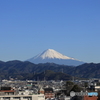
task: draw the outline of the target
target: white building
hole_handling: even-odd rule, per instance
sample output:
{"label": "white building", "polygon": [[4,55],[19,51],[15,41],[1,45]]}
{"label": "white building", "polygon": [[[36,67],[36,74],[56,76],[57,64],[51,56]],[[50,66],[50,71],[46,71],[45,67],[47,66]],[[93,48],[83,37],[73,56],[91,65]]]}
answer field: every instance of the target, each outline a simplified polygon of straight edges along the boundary
{"label": "white building", "polygon": [[45,98],[43,94],[39,94],[41,95],[4,95],[0,96],[0,100],[45,100]]}
{"label": "white building", "polygon": [[95,91],[96,91],[100,90],[100,86],[95,86]]}

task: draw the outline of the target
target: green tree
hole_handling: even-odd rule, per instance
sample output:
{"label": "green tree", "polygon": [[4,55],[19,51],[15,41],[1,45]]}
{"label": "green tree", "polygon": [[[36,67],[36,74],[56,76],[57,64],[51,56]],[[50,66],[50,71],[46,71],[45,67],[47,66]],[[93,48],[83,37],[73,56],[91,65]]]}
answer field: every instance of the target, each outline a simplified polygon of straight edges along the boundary
{"label": "green tree", "polygon": [[66,84],[66,86],[73,86],[75,84],[73,82],[69,81],[67,81]]}
{"label": "green tree", "polygon": [[69,96],[71,91],[78,92],[82,91],[83,89],[83,88],[76,84],[70,81],[67,81],[66,84],[66,95],[68,95]]}
{"label": "green tree", "polygon": [[79,86],[75,84],[71,90],[72,91],[76,92],[80,92],[84,89]]}

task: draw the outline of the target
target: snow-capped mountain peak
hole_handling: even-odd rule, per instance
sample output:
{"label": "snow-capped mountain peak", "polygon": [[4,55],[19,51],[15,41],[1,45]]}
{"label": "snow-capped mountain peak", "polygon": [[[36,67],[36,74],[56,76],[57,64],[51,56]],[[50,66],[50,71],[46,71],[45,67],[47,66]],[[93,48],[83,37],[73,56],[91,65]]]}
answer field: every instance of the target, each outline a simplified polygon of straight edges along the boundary
{"label": "snow-capped mountain peak", "polygon": [[37,56],[36,55],[35,59],[39,57],[43,59],[47,59],[45,58],[52,59],[56,59],[54,58],[61,59],[71,59],[76,60],[73,58],[68,57],[64,55],[63,55],[60,53],[52,49],[48,49],[46,50]]}
{"label": "snow-capped mountain peak", "polygon": [[75,66],[83,64],[84,62],[81,61],[74,58],[69,57],[62,54],[52,49],[48,49],[43,52],[34,57],[27,60],[28,61],[29,61],[36,64],[41,63],[48,63],[46,62],[59,64],[67,65],[71,65]]}

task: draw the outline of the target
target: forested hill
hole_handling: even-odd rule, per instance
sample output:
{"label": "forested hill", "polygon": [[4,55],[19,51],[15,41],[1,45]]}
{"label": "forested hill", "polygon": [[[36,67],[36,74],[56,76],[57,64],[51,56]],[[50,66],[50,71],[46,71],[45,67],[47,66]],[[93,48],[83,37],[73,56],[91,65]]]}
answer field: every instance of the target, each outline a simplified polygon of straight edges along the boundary
{"label": "forested hill", "polygon": [[78,66],[72,69],[72,72],[67,72],[68,74],[77,76],[78,77],[91,78],[100,78],[100,63],[96,64],[94,63],[85,63],[85,64]]}
{"label": "forested hill", "polygon": [[[5,62],[1,61],[0,62],[0,78],[3,79],[11,77],[22,79],[33,79],[36,75],[36,78],[41,73],[47,70],[52,70],[56,76],[57,74],[59,75],[59,73],[64,73],[62,74],[66,73],[64,74],[69,75],[69,79],[71,75],[72,76],[75,76],[85,78],[91,78],[95,77],[96,78],[100,78],[100,63],[96,64],[92,63],[86,63],[82,65],[76,67],[64,65],[60,65],[52,63],[38,64],[34,64],[30,62],[26,61],[25,62],[16,60],[12,61]],[[49,77],[48,75],[47,79],[51,79],[52,81],[53,76],[52,78],[49,72]],[[60,75],[61,76],[60,79],[64,77],[68,77],[66,76]],[[34,75],[35,72],[35,76]],[[54,79],[56,79],[55,77]]]}

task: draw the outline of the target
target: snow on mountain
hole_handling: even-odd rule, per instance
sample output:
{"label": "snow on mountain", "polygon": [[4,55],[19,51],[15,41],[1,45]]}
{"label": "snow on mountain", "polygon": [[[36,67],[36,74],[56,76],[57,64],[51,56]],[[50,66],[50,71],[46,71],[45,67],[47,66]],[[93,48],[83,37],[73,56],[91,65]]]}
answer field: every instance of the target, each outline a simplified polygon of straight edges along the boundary
{"label": "snow on mountain", "polygon": [[39,57],[43,59],[49,58],[52,59],[50,58],[55,59],[55,58],[62,59],[73,59],[74,61],[74,58],[66,57],[68,56],[63,55],[60,53],[52,49],[48,49],[46,50],[42,53],[38,55],[33,59],[35,59]]}
{"label": "snow on mountain", "polygon": [[83,64],[84,62],[77,60],[77,59],[66,56],[52,49],[48,49],[43,52],[34,57],[27,60],[28,61],[29,61],[36,64],[41,63],[47,63],[47,62],[51,63],[62,64],[67,65],[71,65],[75,66]]}

